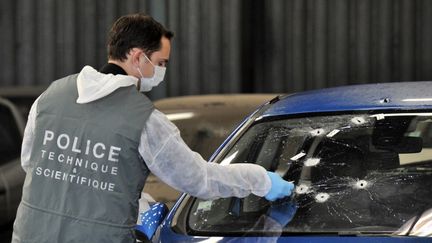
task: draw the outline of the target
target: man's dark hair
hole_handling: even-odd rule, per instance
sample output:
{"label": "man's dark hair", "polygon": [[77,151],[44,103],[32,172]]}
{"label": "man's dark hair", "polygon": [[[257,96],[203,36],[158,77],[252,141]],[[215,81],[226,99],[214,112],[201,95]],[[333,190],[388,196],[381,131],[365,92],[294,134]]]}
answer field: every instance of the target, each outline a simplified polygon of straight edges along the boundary
{"label": "man's dark hair", "polygon": [[132,48],[138,48],[143,49],[147,56],[150,57],[153,52],[160,50],[161,46],[161,39],[163,36],[171,40],[174,34],[150,16],[142,14],[130,14],[132,15],[121,16],[113,25],[108,36],[108,58],[123,61],[127,58],[126,55]]}

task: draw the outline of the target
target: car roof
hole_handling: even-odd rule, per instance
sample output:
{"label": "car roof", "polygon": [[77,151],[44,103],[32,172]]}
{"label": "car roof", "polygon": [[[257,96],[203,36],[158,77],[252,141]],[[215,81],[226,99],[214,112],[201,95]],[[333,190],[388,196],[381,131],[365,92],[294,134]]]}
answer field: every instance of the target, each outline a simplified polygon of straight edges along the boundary
{"label": "car roof", "polygon": [[404,82],[386,83],[370,84],[352,85],[323,89],[308,91],[280,97],[280,100],[272,103],[270,107],[262,113],[262,117],[284,115],[313,113],[351,111],[382,110],[400,109],[404,110],[425,109],[432,109],[432,81],[422,81],[420,82]]}

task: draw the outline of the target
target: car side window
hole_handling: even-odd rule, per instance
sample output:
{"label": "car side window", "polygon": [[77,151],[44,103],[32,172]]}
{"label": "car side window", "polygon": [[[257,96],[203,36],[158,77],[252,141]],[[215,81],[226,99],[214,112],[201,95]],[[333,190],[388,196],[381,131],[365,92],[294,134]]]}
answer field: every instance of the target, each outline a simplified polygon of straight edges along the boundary
{"label": "car side window", "polygon": [[10,109],[5,106],[0,104],[0,165],[1,165],[14,159],[19,158],[20,154],[21,140],[21,136],[17,125],[13,115]]}
{"label": "car side window", "polygon": [[[415,234],[409,230],[432,204],[432,149],[432,119],[431,114],[389,114],[376,116],[367,114],[357,115],[322,116],[262,122],[251,127],[239,140],[226,155],[222,163],[255,163],[261,165],[270,171],[277,171],[284,179],[295,182],[296,188],[294,196],[274,202],[252,195],[245,198],[230,198],[207,201],[195,199],[188,216],[188,226],[190,231],[200,235],[214,235],[288,233],[321,233],[346,234],[350,232],[356,232],[372,234]],[[273,216],[278,214],[283,219]]]}

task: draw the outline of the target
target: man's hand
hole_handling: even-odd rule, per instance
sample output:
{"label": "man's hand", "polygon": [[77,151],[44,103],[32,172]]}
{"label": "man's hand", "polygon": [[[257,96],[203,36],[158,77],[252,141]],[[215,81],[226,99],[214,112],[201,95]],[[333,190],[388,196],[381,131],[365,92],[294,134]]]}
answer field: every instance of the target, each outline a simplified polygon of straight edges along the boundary
{"label": "man's hand", "polygon": [[267,172],[270,178],[271,182],[271,188],[269,192],[265,195],[265,198],[270,201],[274,201],[278,199],[286,197],[291,195],[292,191],[294,188],[294,184],[290,182],[284,180],[277,174],[273,172]]}
{"label": "man's hand", "polygon": [[271,206],[269,210],[269,216],[279,223],[282,227],[285,227],[293,218],[294,217],[297,210],[297,206],[291,201],[290,201],[280,204],[276,204]]}

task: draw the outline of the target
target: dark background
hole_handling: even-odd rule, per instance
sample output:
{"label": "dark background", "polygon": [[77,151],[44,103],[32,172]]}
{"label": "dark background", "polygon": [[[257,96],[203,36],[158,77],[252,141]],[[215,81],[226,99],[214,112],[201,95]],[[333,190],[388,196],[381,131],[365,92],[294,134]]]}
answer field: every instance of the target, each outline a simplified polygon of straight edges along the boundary
{"label": "dark background", "polygon": [[45,87],[55,79],[77,72],[86,64],[98,68],[106,62],[106,33],[115,19],[124,14],[139,12],[148,13],[175,32],[171,60],[167,72],[166,81],[159,87],[153,90],[150,95],[153,99],[183,95],[219,93],[288,93],[319,88],[361,83],[410,81],[417,80],[432,80],[432,1],[428,0],[60,0],[1,0],[0,5],[0,56],[2,60],[0,67],[0,90],[10,87]]}

